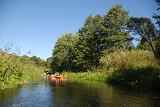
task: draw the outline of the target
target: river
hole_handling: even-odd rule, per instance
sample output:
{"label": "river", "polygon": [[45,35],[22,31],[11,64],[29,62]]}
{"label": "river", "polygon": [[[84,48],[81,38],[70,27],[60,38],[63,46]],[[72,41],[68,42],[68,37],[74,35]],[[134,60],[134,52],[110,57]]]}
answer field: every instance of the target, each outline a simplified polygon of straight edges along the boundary
{"label": "river", "polygon": [[123,88],[114,87],[105,83],[97,82],[68,82],[70,81],[56,83],[54,82],[49,82],[48,79],[40,79],[40,80],[32,82],[28,84],[22,86],[18,86],[14,88],[10,89],[7,89],[0,92],[0,107],[160,107],[160,93],[158,92],[141,89],[135,90]]}

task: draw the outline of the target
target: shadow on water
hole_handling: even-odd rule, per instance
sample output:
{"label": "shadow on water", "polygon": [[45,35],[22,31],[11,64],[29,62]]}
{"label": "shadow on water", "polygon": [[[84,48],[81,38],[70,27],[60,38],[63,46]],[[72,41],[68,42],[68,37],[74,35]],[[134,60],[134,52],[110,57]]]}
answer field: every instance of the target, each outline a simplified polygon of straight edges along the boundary
{"label": "shadow on water", "polygon": [[101,107],[143,107],[149,106],[150,107],[159,107],[160,105],[160,96],[149,92],[145,92],[138,90],[130,90],[128,91],[125,89],[120,88],[111,86],[104,83],[89,83],[73,82],[69,82],[71,83],[67,84],[67,87],[61,89],[57,88],[53,88],[53,92],[55,93],[55,105],[57,105],[59,107]]}
{"label": "shadow on water", "polygon": [[151,91],[130,89],[122,88],[118,87],[114,87],[105,83],[95,82],[88,82],[66,81],[50,81],[46,78],[38,80],[23,86],[5,90],[1,92],[0,93],[0,107],[159,107],[160,105],[160,93],[155,92]]}

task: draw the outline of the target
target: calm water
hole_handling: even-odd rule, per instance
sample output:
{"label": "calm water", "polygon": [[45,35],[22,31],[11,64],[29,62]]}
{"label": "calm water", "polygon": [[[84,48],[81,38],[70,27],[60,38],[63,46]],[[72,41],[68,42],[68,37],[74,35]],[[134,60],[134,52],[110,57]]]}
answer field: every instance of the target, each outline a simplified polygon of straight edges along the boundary
{"label": "calm water", "polygon": [[129,90],[110,86],[104,83],[95,83],[65,82],[57,84],[54,82],[50,83],[47,79],[42,80],[44,79],[38,81],[30,83],[30,84],[22,86],[17,87],[12,89],[8,89],[0,92],[0,107],[160,107],[160,93],[151,91],[139,90]]}

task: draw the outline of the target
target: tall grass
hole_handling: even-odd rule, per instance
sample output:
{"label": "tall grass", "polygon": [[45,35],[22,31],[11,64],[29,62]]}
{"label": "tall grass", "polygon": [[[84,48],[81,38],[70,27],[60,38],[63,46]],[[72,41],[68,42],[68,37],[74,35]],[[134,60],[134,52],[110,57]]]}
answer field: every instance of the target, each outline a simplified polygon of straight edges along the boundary
{"label": "tall grass", "polygon": [[[106,80],[111,83],[126,85],[137,87],[156,87],[160,87],[160,62],[159,60],[154,58],[154,56],[151,52],[142,50],[136,50],[129,52],[117,51],[113,53],[109,54],[107,54],[101,58],[101,69],[107,70],[106,71],[103,72],[108,72]],[[112,69],[110,70],[107,69]]]}
{"label": "tall grass", "polygon": [[42,72],[44,68],[40,67],[37,66],[34,62],[27,58],[21,57],[23,56],[18,56],[14,54],[8,54],[7,52],[1,51],[0,52],[0,89],[3,89],[12,87],[17,85],[22,84],[32,79],[37,76],[39,76]]}
{"label": "tall grass", "polygon": [[107,54],[102,57],[100,61],[103,67],[113,67],[117,69],[126,68],[134,67],[138,68],[136,67],[141,67],[141,68],[146,66],[159,65],[159,63],[160,65],[159,60],[155,59],[153,53],[149,51],[139,50],[126,51],[126,52],[118,50],[119,51],[117,51],[113,53]]}

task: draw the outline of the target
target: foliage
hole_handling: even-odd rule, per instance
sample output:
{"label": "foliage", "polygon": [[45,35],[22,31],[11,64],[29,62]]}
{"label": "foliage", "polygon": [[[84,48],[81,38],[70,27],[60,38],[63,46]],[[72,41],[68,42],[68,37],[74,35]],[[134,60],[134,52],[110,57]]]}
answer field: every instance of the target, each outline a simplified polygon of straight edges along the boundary
{"label": "foliage", "polygon": [[159,85],[160,87],[160,67],[156,66],[148,66],[146,67],[135,68],[123,69],[116,70],[114,71],[109,73],[107,80],[108,82],[117,84],[121,85],[125,85],[135,87],[141,87],[156,88],[160,88]]}
{"label": "foliage", "polygon": [[0,89],[3,89],[15,86],[16,85],[21,84],[31,79],[36,75],[40,75],[40,71],[42,74],[42,72],[44,68],[39,66],[40,65],[36,65],[39,63],[36,63],[29,58],[31,57],[25,56],[18,56],[14,54],[16,53],[9,54],[6,52],[1,50],[0,53]]}
{"label": "foliage", "polygon": [[45,60],[41,59],[42,58],[35,56],[33,56],[29,58],[30,60],[34,62],[37,66],[42,67],[46,67],[46,63]]}
{"label": "foliage", "polygon": [[55,63],[62,67],[63,70],[76,71],[74,70],[81,71],[87,71],[87,69],[89,69],[93,67],[98,67],[99,65],[100,59],[103,55],[104,52],[113,52],[118,48],[126,50],[127,48],[128,50],[131,45],[131,37],[126,31],[127,23],[129,19],[128,12],[123,9],[121,5],[117,5],[112,8],[111,8],[107,14],[103,16],[99,15],[94,16],[96,17],[90,16],[86,19],[84,24],[75,36],[71,34],[66,34],[60,38],[57,41],[53,51],[53,63]]}
{"label": "foliage", "polygon": [[127,51],[125,52],[121,50],[119,50],[115,51],[115,52],[107,54],[102,57],[100,61],[101,64],[102,65],[97,68],[93,68],[87,72],[79,72],[75,73],[71,72],[63,72],[62,75],[66,75],[69,80],[84,81],[106,81],[113,84],[120,85],[136,87],[158,88],[160,88],[160,61],[154,58],[154,57],[153,53],[147,50],[137,50]]}
{"label": "foliage", "polygon": [[[154,18],[157,20],[156,25],[157,23],[160,28],[160,15],[156,14],[154,14],[153,17]],[[160,0],[155,0],[158,5],[158,6],[160,6]],[[157,9],[158,12],[160,9],[160,7],[159,7]],[[160,33],[160,32],[159,31],[159,33]]]}
{"label": "foliage", "polygon": [[116,51],[116,52],[109,54],[107,54],[103,57],[101,59],[102,66],[101,69],[103,69],[105,68],[108,73],[106,78],[108,82],[118,84],[133,86],[137,87],[139,86],[144,87],[148,87],[152,88],[155,87],[159,87],[160,81],[160,64],[159,60],[155,59],[153,54],[150,52],[146,50],[147,51],[139,50],[133,50],[130,52]]}
{"label": "foliage", "polygon": [[53,61],[53,57],[49,57],[48,59],[47,57],[46,64],[47,69],[48,68],[52,68],[51,64]]}
{"label": "foliage", "polygon": [[133,18],[130,18],[130,20],[128,24],[128,29],[131,30],[129,31],[134,33],[132,34],[138,35],[142,38],[140,38],[140,43],[143,44],[143,43],[147,43],[150,48],[154,54],[156,58],[160,57],[160,56],[157,56],[160,54],[157,54],[157,49],[153,46],[157,44],[154,44],[154,42],[156,43],[155,41],[159,39],[160,37],[159,33],[156,32],[156,28],[149,18],[139,17],[141,18],[134,17],[136,18],[131,17]]}
{"label": "foliage", "polygon": [[[133,86],[156,87],[160,86],[160,63],[158,59],[157,59],[160,55],[159,49],[160,47],[160,39],[159,35],[158,30],[154,24],[153,24],[149,18],[139,17],[134,17],[129,18],[127,10],[126,12],[121,5],[114,5],[105,15],[101,15],[91,16],[91,15],[86,19],[84,24],[75,35],[70,34],[66,34],[59,38],[54,48],[52,58],[52,69],[56,64],[56,67],[68,72],[62,73],[68,76],[72,80],[82,80],[101,81],[105,81],[118,84],[123,84]],[[133,39],[130,35],[131,32],[135,35],[139,35],[141,38],[134,38],[139,40],[138,48],[134,49],[131,40]],[[143,48],[145,50],[139,50]],[[76,71],[78,73],[72,73]]]}
{"label": "foliage", "polygon": [[56,71],[56,68],[54,67],[58,66],[62,68],[64,70],[70,70],[72,67],[73,59],[72,61],[73,51],[74,41],[76,38],[71,34],[67,34],[63,35],[61,38],[60,37],[56,43],[55,47],[53,51],[53,60],[52,65],[55,69]]}
{"label": "foliage", "polygon": [[89,16],[86,20],[83,27],[79,30],[79,35],[80,37],[78,43],[77,41],[76,50],[80,52],[76,52],[78,53],[82,53],[77,55],[77,60],[79,60],[77,64],[82,67],[83,70],[87,70],[86,69],[91,67],[92,66],[97,66],[99,64],[99,60],[101,56],[103,48],[102,47],[103,38],[102,31],[102,18],[103,20],[102,16],[98,15],[94,16],[96,17]]}

